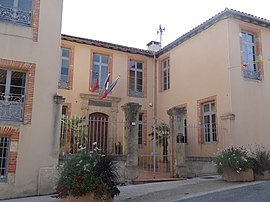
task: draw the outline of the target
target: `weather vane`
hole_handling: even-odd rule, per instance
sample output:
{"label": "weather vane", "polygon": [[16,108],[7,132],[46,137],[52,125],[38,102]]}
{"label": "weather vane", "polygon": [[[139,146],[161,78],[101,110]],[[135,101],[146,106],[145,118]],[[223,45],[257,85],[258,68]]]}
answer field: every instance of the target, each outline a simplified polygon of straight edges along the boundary
{"label": "weather vane", "polygon": [[165,27],[163,28],[162,29],[161,25],[160,23],[159,28],[157,31],[157,34],[160,34],[160,47],[162,47],[162,37],[164,30],[165,32]]}

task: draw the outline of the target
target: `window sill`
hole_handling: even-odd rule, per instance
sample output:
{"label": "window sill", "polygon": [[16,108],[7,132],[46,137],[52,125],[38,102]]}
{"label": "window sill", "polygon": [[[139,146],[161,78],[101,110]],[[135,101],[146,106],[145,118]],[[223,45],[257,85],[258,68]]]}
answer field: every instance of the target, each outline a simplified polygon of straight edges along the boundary
{"label": "window sill", "polygon": [[13,121],[4,121],[0,120],[0,126],[13,126],[18,127],[22,125],[24,125],[24,121],[19,122]]}

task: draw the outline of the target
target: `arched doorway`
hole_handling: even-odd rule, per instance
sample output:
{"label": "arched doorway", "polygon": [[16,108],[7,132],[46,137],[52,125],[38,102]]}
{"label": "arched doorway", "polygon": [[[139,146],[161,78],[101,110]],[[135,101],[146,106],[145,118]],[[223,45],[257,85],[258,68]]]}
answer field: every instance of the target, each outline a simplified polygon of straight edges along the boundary
{"label": "arched doorway", "polygon": [[93,113],[89,115],[89,128],[88,132],[89,142],[89,147],[90,151],[92,151],[97,147],[100,153],[107,153],[107,144],[108,138],[107,140],[108,128],[108,120],[109,116],[105,114],[96,112],[98,113]]}

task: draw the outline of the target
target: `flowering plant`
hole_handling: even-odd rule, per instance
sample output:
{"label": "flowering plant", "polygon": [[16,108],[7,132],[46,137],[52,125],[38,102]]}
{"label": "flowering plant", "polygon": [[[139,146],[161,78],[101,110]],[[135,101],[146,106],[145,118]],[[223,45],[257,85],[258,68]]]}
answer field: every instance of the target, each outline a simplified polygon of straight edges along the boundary
{"label": "flowering plant", "polygon": [[231,147],[225,149],[219,153],[218,154],[214,159],[215,165],[216,163],[218,173],[221,174],[226,170],[231,170],[236,172],[239,173],[242,171],[246,171],[251,168],[252,168],[252,163],[248,155],[248,154],[247,150],[243,147],[235,147],[231,146]]}
{"label": "flowering plant", "polygon": [[81,151],[78,153],[73,155],[65,161],[61,169],[60,177],[56,188],[59,198],[64,198],[70,195],[77,197],[85,195],[88,193],[94,193],[96,196],[111,195],[112,198],[120,193],[120,192],[116,185],[116,181],[118,176],[115,165],[111,156],[103,155],[96,153],[90,153],[85,151]]}
{"label": "flowering plant", "polygon": [[251,158],[253,166],[253,170],[255,174],[260,175],[264,175],[264,171],[270,170],[270,149],[263,145],[254,145],[256,146],[252,148],[251,153]]}

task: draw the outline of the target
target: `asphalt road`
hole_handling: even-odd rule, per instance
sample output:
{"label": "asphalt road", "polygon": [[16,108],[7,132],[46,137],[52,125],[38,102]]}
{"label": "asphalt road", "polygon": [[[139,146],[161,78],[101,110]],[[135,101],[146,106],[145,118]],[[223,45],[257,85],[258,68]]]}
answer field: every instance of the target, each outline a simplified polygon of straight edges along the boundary
{"label": "asphalt road", "polygon": [[264,183],[253,185],[243,187],[230,190],[217,192],[203,195],[202,196],[194,197],[186,199],[179,200],[176,202],[235,202],[233,201],[242,202],[270,202],[270,183],[269,181]]}

